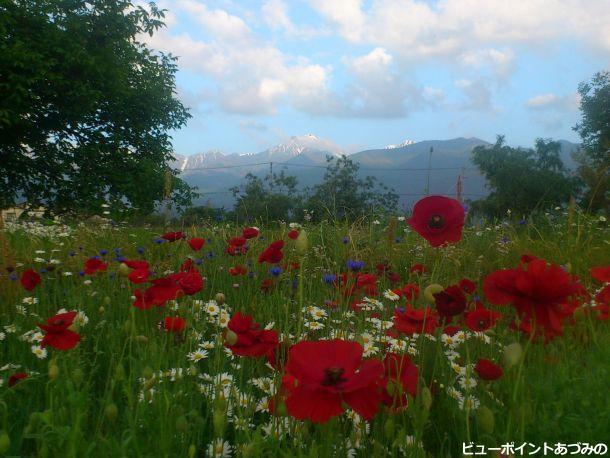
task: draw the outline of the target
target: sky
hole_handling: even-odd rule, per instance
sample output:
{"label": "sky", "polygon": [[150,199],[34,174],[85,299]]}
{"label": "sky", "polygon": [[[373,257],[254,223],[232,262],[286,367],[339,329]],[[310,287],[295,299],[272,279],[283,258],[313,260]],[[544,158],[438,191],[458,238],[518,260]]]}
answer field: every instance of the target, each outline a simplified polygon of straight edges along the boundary
{"label": "sky", "polygon": [[157,0],[157,5],[166,9],[166,27],[151,37],[142,37],[151,48],[178,56],[177,95],[193,115],[185,127],[172,133],[175,152],[186,155],[212,150],[234,153],[260,152],[295,135],[313,134],[332,141],[348,153],[402,142],[475,136],[491,142],[502,133],[510,145],[531,146],[538,137],[579,141],[572,127],[580,120],[578,85],[610,65],[610,0]]}

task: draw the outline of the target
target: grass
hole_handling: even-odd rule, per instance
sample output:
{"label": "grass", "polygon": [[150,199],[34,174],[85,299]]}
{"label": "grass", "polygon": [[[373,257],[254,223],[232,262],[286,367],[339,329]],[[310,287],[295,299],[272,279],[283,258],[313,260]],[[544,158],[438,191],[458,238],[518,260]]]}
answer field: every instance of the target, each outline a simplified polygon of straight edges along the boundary
{"label": "grass", "polygon": [[[574,324],[566,325],[564,335],[546,344],[528,338],[507,326],[515,313],[510,306],[491,307],[505,314],[501,322],[483,338],[470,334],[456,347],[458,364],[466,369],[479,358],[487,358],[504,365],[504,377],[491,383],[479,380],[474,388],[464,389],[444,352],[449,349],[439,335],[403,339],[420,374],[418,395],[400,412],[384,408],[368,424],[350,411],[322,425],[291,419],[280,405],[278,415],[271,415],[265,407],[281,383],[281,374],[267,366],[264,358],[237,358],[223,346],[219,318],[206,313],[205,305],[221,291],[227,298],[221,309],[250,314],[263,326],[271,323],[287,342],[334,337],[371,342],[372,358],[385,355],[383,322],[391,322],[395,304],[381,294],[393,286],[386,277],[378,279],[380,321],[370,320],[370,313],[350,313],[350,299],[322,281],[323,274],[344,272],[347,259],[364,260],[367,273],[384,261],[401,277],[398,285],[417,283],[422,291],[432,282],[447,286],[467,277],[479,285],[476,294],[487,305],[481,289],[485,276],[496,269],[516,267],[523,253],[531,253],[572,270],[592,294],[602,286],[590,278],[589,267],[609,264],[609,228],[595,218],[556,211],[522,225],[513,220],[466,228],[460,244],[436,250],[395,219],[349,225],[341,223],[305,226],[310,246],[300,254],[286,237],[287,226],[277,225],[261,229],[261,238],[251,241],[248,255],[232,257],[225,254],[226,240],[242,230],[228,224],[183,228],[190,235],[210,239],[200,252],[193,252],[185,242],[154,243],[162,228],[72,225],[69,234],[58,235],[63,229],[11,228],[0,233],[0,296],[2,340],[0,344],[0,450],[8,456],[208,456],[210,451],[241,456],[461,456],[464,441],[496,448],[505,442],[544,444],[608,441],[610,426],[610,400],[608,393],[610,342],[608,323],[595,319],[593,314],[577,312]],[[120,272],[114,249],[129,259],[145,258],[160,277],[165,271],[177,271],[187,256],[203,260],[198,268],[206,279],[203,291],[165,306],[142,311],[132,306],[134,286]],[[42,360],[32,353],[32,333],[40,322],[62,309],[82,311],[89,320],[77,329],[83,340],[72,350],[62,352],[50,348]],[[285,261],[299,263],[298,270],[284,269],[268,292],[261,292],[261,280],[271,277],[268,267],[255,262],[259,253],[271,240],[286,239]],[[17,274],[30,267],[37,269],[50,266],[52,270],[42,274],[42,284],[28,294],[4,269],[12,266]],[[92,276],[78,276],[85,261],[107,249],[108,270]],[[179,336],[160,330],[157,324],[167,315],[186,318],[187,330]],[[525,352],[515,366],[505,363],[505,346],[517,342]],[[321,330],[308,329],[312,309],[326,311]],[[227,270],[240,263],[253,274],[233,278]],[[197,362],[187,357],[205,342],[207,357]],[[430,273],[420,276],[408,272],[414,263],[426,264]],[[9,389],[8,378],[17,371],[30,375]],[[475,399],[473,407],[460,406],[459,396]],[[427,301],[421,296],[413,305],[423,307]],[[335,300],[336,309],[324,304]]]}

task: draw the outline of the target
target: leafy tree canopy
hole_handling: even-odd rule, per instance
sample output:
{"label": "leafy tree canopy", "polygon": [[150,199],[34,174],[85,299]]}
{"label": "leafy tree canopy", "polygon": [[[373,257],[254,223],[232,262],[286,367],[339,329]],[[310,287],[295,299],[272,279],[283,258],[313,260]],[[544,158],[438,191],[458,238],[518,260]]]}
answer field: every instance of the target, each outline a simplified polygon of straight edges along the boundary
{"label": "leafy tree canopy", "polygon": [[287,175],[283,171],[278,174],[274,173],[261,178],[250,173],[247,174],[245,184],[241,187],[235,187],[231,189],[236,201],[234,209],[235,216],[242,221],[253,221],[257,219],[262,219],[266,222],[299,218],[296,214],[302,203],[302,195],[297,189],[298,182],[296,177]]}
{"label": "leafy tree canopy", "polygon": [[392,190],[378,183],[375,177],[368,176],[361,179],[358,174],[360,165],[344,155],[337,159],[327,156],[328,165],[323,182],[315,186],[307,202],[307,208],[313,212],[313,216],[317,220],[326,218],[351,219],[370,214],[396,210],[398,202],[398,195]]}
{"label": "leafy tree canopy", "polygon": [[98,212],[103,203],[111,203],[114,208],[136,208],[145,213],[153,210],[156,202],[172,196],[179,206],[188,204],[193,195],[191,189],[166,166],[172,157],[170,130],[182,127],[189,117],[187,110],[175,97],[176,58],[149,50],[140,40],[141,35],[155,33],[163,24],[164,13],[151,3],[147,10],[126,0],[5,0],[0,3],[0,207],[7,207],[22,199],[33,205],[42,204],[55,212],[69,211]]}
{"label": "leafy tree canopy", "polygon": [[587,188],[584,196],[583,203],[587,208],[595,210],[604,209],[607,214],[610,210],[610,72],[606,71],[595,74],[591,81],[580,83],[578,91],[581,98],[581,104],[582,120],[573,128],[582,138],[583,149],[575,158],[579,165],[579,173]]}
{"label": "leafy tree canopy", "polygon": [[472,151],[472,160],[485,177],[491,192],[486,198],[473,203],[473,210],[495,215],[502,215],[509,209],[521,214],[528,214],[537,209],[542,209],[568,202],[570,198],[578,193],[580,184],[577,178],[570,176],[560,157],[560,143],[551,140],[536,139],[535,149],[512,148],[506,145],[504,136],[498,136],[495,144],[491,147],[479,146]]}

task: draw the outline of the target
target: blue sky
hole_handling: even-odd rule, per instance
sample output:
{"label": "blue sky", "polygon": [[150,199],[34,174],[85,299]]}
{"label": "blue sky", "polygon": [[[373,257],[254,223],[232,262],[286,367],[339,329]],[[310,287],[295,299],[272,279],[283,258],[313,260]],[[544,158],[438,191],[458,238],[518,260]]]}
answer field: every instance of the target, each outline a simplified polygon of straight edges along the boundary
{"label": "blue sky", "polygon": [[505,134],[510,144],[529,146],[537,136],[578,141],[572,127],[579,119],[577,86],[596,72],[610,67],[610,0],[369,0],[239,0],[160,0],[157,5],[167,9],[166,28],[147,40],[152,47],[179,56],[177,81],[179,96],[193,115],[187,126],[173,134],[176,153],[191,154],[217,148],[228,153],[258,152],[296,135],[313,133],[335,143],[349,152],[405,141],[476,136],[492,142],[496,134]]}

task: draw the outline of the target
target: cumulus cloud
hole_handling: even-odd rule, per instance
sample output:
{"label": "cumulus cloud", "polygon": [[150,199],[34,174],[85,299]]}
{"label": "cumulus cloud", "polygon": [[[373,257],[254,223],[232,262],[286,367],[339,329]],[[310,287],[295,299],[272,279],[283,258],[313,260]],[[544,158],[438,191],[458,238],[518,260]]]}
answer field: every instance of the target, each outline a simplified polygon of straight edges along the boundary
{"label": "cumulus cloud", "polygon": [[266,0],[261,7],[261,14],[264,21],[272,30],[279,30],[283,32],[289,37],[303,39],[309,39],[318,36],[325,35],[329,31],[305,25],[297,25],[290,17],[288,5],[284,0]]}
{"label": "cumulus cloud", "polygon": [[[610,52],[610,32],[607,25],[610,21],[610,8],[606,0],[447,0],[440,2],[428,2],[413,0],[374,0],[367,10],[363,10],[363,2],[358,0],[345,0],[329,2],[324,0],[309,0],[310,5],[322,16],[335,23],[339,34],[350,41],[371,41],[390,49],[408,54],[445,54],[491,44],[539,43],[558,38],[575,38],[600,47]],[[340,12],[344,7],[346,14],[342,16]]]}
{"label": "cumulus cloud", "polygon": [[177,0],[171,4],[173,10],[202,26],[208,38],[196,38],[185,32],[178,34],[173,33],[171,28],[163,30],[151,38],[143,37],[153,48],[169,52],[179,57],[180,67],[213,79],[215,83],[215,102],[223,110],[232,113],[253,115],[276,113],[279,105],[286,103],[306,112],[319,113],[325,105],[329,75],[332,69],[310,62],[304,57],[296,58],[283,52],[272,43],[261,40],[241,18],[223,10],[208,8],[205,4],[192,0]]}
{"label": "cumulus cloud", "polygon": [[530,98],[525,102],[525,106],[530,109],[538,111],[578,111],[580,104],[580,97],[578,93],[575,93],[561,96],[553,93],[548,93],[544,94],[540,94]]}

